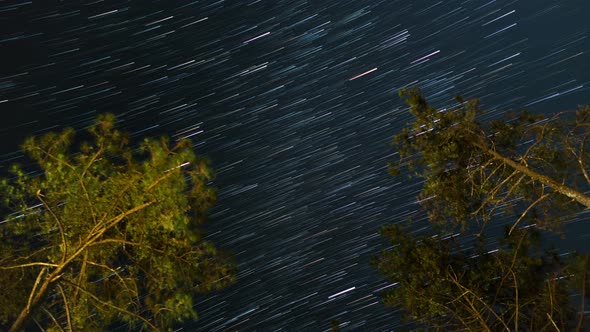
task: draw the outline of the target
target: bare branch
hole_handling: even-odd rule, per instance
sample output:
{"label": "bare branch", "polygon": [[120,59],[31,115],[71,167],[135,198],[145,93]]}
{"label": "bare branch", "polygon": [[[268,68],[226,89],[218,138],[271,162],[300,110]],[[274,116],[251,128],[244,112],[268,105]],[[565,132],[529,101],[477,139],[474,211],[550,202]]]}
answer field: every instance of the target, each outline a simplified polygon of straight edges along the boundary
{"label": "bare branch", "polygon": [[156,186],[162,181],[164,180],[175,173],[175,169],[173,169],[166,173],[165,174],[165,175],[159,178],[147,187],[145,191],[149,191]]}
{"label": "bare branch", "polygon": [[61,278],[67,266],[88,248],[87,247],[97,240],[109,229],[116,225],[127,216],[137,212],[155,203],[155,201],[150,201],[128,210],[111,219],[105,224],[101,230],[96,233],[89,233],[85,240],[63,263],[58,265],[54,271],[52,271],[41,285],[38,292],[35,293],[35,286],[31,293],[28,304],[19,314],[8,332],[15,332],[20,330],[25,321],[28,317],[30,308],[37,305],[45,297],[47,292],[52,284]]}
{"label": "bare branch", "polygon": [[[55,247],[55,245],[49,245],[36,250],[29,254],[25,256],[21,256],[16,258],[12,257],[5,257],[1,259],[0,260],[0,264],[4,264],[4,262],[11,260],[17,261],[20,260],[28,260],[37,255],[42,253],[43,252],[51,249]],[[2,265],[0,265],[0,269],[2,269]],[[50,264],[48,263],[42,263],[45,264]]]}
{"label": "bare branch", "polygon": [[100,220],[95,226],[95,228],[100,226],[98,225],[104,222],[111,211],[125,194],[126,194],[128,189],[133,185],[138,178],[135,176],[137,175],[141,176],[141,174],[133,172],[129,172],[129,182],[128,180],[124,187],[122,187],[117,196],[113,198],[112,202],[109,207],[104,209],[105,211]]}
{"label": "bare branch", "polygon": [[[78,277],[77,285],[81,285],[86,276],[87,263],[88,259],[88,251],[85,251],[83,257],[82,263]],[[73,298],[74,304],[76,304],[78,297],[78,290],[77,287],[74,293]]]}
{"label": "bare branch", "polygon": [[34,149],[40,151],[48,157],[66,166],[71,169],[75,169],[75,167],[69,163],[62,159],[58,158],[52,154],[48,151],[44,150],[36,145],[31,147]]}
{"label": "bare branch", "polygon": [[57,287],[63,299],[64,303],[64,307],[65,309],[67,322],[69,331],[72,332],[74,331],[71,321],[71,317],[70,313],[69,304],[66,296],[62,286],[61,286],[58,282]]}
{"label": "bare branch", "polygon": [[[505,165],[501,163],[498,163],[498,164],[487,176],[481,185],[482,187],[491,179],[494,174],[502,168],[506,166]],[[487,165],[485,165],[481,167],[482,172],[487,166]],[[492,163],[490,160],[488,163],[488,165]]]}
{"label": "bare branch", "polygon": [[512,233],[515,228],[519,223],[528,213],[534,206],[550,195],[549,193],[545,193],[527,207],[527,208],[521,215],[517,220],[512,226],[508,234],[512,234]]}
{"label": "bare branch", "polygon": [[49,212],[57,223],[62,243],[62,257],[61,262],[62,264],[65,260],[67,253],[67,243],[65,237],[65,233],[63,225],[61,221],[58,216],[54,213],[50,206],[43,200],[43,196],[40,191],[39,189],[36,194],[37,198],[41,201],[43,205]]}
{"label": "bare branch", "polygon": [[535,141],[525,152],[520,159],[527,167],[529,167],[527,162],[528,156],[532,149],[542,142],[544,138],[546,130],[549,124],[550,124],[559,119],[563,112],[558,112],[551,117],[551,119],[547,119],[542,127],[541,132],[537,137]]}
{"label": "bare branch", "polygon": [[61,266],[64,267],[79,256],[85,250],[95,242],[108,230],[115,226],[120,222],[127,216],[135,213],[148,207],[157,201],[153,200],[142,204],[123,212],[101,225],[102,229],[97,230],[94,232],[90,231],[86,238],[82,243],[75,251]]}
{"label": "bare branch", "polygon": [[514,327],[514,331],[519,331],[518,325],[519,317],[519,296],[518,281],[516,275],[512,269],[511,267],[510,272],[513,277],[515,292],[515,310]]}
{"label": "bare branch", "polygon": [[79,286],[74,284],[69,281],[64,279],[64,281],[77,288],[83,293],[87,295],[94,300],[100,304],[106,306],[122,313],[130,316],[142,321],[155,331],[160,331],[154,324],[142,316],[132,312],[125,309],[104,301],[99,298],[90,292]]}
{"label": "bare branch", "polygon": [[5,270],[22,268],[27,267],[39,266],[48,267],[58,267],[61,265],[56,264],[41,262],[34,262],[32,263],[28,263],[16,265],[8,266],[0,266],[0,269]]}
{"label": "bare branch", "polygon": [[[511,264],[508,270],[509,271],[513,271],[516,263],[517,256],[526,234],[522,234],[516,247],[513,254]],[[507,277],[508,273],[504,273],[496,292],[493,302],[494,303],[496,303],[497,298]]]}
{"label": "bare branch", "polygon": [[94,205],[91,201],[89,194],[85,185],[84,182],[83,178],[81,177],[79,180],[80,185],[84,193],[84,196],[88,204],[88,205],[93,222],[94,225],[98,224],[97,221],[96,217],[96,213],[94,209]]}
{"label": "bare branch", "polygon": [[38,286],[41,280],[43,275],[45,274],[46,268],[42,268],[37,277],[28,298],[27,304],[23,310],[28,314],[32,305],[33,299]]}
{"label": "bare branch", "polygon": [[57,320],[50,311],[43,307],[43,311],[48,315],[55,325],[61,332],[65,332]]}
{"label": "bare branch", "polygon": [[549,313],[546,313],[547,316],[554,327],[556,331],[560,332],[560,330],[556,324],[552,317]]}
{"label": "bare branch", "polygon": [[103,153],[104,149],[104,147],[102,143],[96,153],[92,156],[90,160],[86,165],[84,168],[83,172],[81,173],[80,178],[83,178],[86,174],[88,170],[96,160],[101,153]]}
{"label": "bare branch", "polygon": [[585,144],[587,140],[590,136],[590,131],[587,130],[580,144],[580,154],[577,159],[578,163],[580,164],[580,168],[588,184],[590,184],[590,177],[586,169],[584,160],[585,154]]}
{"label": "bare branch", "polygon": [[[183,256],[179,256],[171,255],[167,252],[163,250],[158,249],[142,243],[136,242],[126,241],[126,240],[107,238],[109,239],[105,239],[98,241],[94,242],[91,246],[101,245],[109,243],[116,243],[126,245],[134,246],[144,248],[154,252],[160,254],[173,257],[181,261],[189,263],[190,262],[183,258],[187,253],[183,254]],[[190,251],[189,253],[197,252],[198,251]]]}
{"label": "bare branch", "polygon": [[[518,179],[514,184],[510,186],[509,190],[506,192],[502,198],[497,200],[493,203],[493,207],[486,213],[488,218],[492,219],[491,218],[496,210],[500,207],[502,203],[506,202],[511,196],[514,191],[515,191],[522,180],[526,178],[526,175],[521,175]],[[484,201],[481,207],[477,210],[479,211],[484,208],[487,202],[488,201]],[[502,187],[498,187],[493,190],[499,191]],[[511,176],[514,174],[516,173],[512,173]],[[477,214],[478,212],[474,213]],[[495,195],[495,193],[492,194]]]}
{"label": "bare branch", "polygon": [[91,202],[89,194],[84,183],[84,178],[87,173],[88,170],[96,160],[100,154],[102,154],[103,150],[103,146],[102,143],[100,147],[97,151],[91,158],[90,160],[85,167],[79,178],[79,182],[84,193],[85,198],[88,203],[91,213],[94,224],[98,223],[97,222],[96,217],[96,213],[94,209],[94,204]]}
{"label": "bare branch", "polygon": [[[554,304],[555,296],[555,292],[556,278],[550,279],[552,280],[547,281],[547,285],[549,294],[550,306],[550,313],[546,313],[551,316],[553,314],[555,305]],[[555,325],[555,324],[551,318],[551,322]]]}
{"label": "bare branch", "polygon": [[34,318],[33,317],[33,321],[38,328],[43,332],[46,332],[46,328],[45,330],[38,321]]}
{"label": "bare branch", "polygon": [[106,265],[91,261],[88,261],[88,264],[102,268],[108,271],[112,274],[118,278],[118,279],[125,288],[127,291],[131,292],[133,296],[137,296],[137,290],[135,289],[129,289],[127,286],[126,288],[127,284],[125,281],[119,274],[117,270],[110,267]]}
{"label": "bare branch", "polygon": [[461,290],[463,291],[462,297],[463,297],[471,303],[473,309],[475,314],[479,316],[478,319],[482,320],[482,326],[489,330],[489,328],[481,316],[478,309],[477,311],[474,306],[473,302],[467,299],[465,295],[470,294],[488,310],[503,326],[508,332],[509,329],[505,322],[500,318],[497,314],[485,301],[472,291],[466,287],[461,284],[457,277],[455,272],[451,269],[451,276],[450,281]]}
{"label": "bare branch", "polygon": [[587,195],[561,183],[550,177],[539,173],[501,154],[484,144],[475,143],[477,147],[481,149],[495,159],[506,164],[516,170],[525,175],[550,187],[555,191],[567,197],[571,198],[580,204],[585,206],[586,208],[590,208],[590,196]]}

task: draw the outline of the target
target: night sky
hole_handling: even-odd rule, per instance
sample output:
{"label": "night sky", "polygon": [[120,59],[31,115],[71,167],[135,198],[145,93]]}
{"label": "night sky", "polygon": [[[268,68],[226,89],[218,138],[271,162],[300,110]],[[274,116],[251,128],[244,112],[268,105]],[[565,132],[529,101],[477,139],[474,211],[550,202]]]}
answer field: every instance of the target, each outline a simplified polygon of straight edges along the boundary
{"label": "night sky", "polygon": [[419,185],[387,174],[386,162],[395,158],[390,138],[410,119],[396,92],[403,87],[419,85],[434,104],[441,107],[451,103],[453,96],[480,97],[489,117],[525,107],[535,112],[553,112],[590,102],[590,19],[590,0],[421,0],[348,1],[342,0],[163,1],[95,0],[91,1],[13,0],[0,1],[0,173],[12,162],[23,162],[18,146],[24,137],[68,126],[84,128],[100,113],[113,112],[120,117],[122,126],[136,137],[165,134],[175,138],[191,137],[198,153],[209,156],[217,173],[218,203],[211,215],[208,230],[211,240],[234,253],[239,266],[238,282],[227,290],[195,300],[200,319],[185,326],[186,331],[298,331],[327,331],[333,318],[353,331],[385,331],[402,326],[398,313],[380,304],[380,291],[390,285],[368,264],[373,255],[388,245],[377,233],[384,224],[403,222],[420,208],[415,201]]}

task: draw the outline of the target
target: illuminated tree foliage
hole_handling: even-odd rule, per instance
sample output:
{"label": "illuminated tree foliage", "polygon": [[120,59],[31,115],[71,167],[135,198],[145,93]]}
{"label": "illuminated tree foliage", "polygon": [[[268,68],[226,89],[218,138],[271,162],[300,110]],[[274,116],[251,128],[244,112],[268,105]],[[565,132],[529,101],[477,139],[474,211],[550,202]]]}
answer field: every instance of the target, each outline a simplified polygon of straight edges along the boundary
{"label": "illuminated tree foliage", "polygon": [[34,325],[49,331],[101,331],[118,324],[126,324],[134,329],[145,330],[169,329],[181,320],[197,318],[192,299],[196,295],[224,287],[234,280],[234,264],[210,242],[204,239],[200,227],[216,198],[215,191],[208,185],[213,175],[205,159],[195,155],[188,140],[181,140],[172,146],[166,138],[145,138],[138,149],[131,148],[127,135],[115,128],[115,116],[101,115],[85,136],[89,140],[79,144],[74,139],[75,131],[70,129],[27,139],[23,145],[24,150],[36,163],[41,172],[38,176],[26,172],[19,166],[12,166],[12,177],[0,181],[0,197],[5,210],[10,212],[6,220],[0,224],[0,282],[3,288],[0,298],[0,321],[12,331],[18,331]]}
{"label": "illuminated tree foliage", "polygon": [[447,331],[582,331],[588,320],[588,315],[583,306],[590,299],[586,291],[590,285],[590,262],[587,255],[572,254],[564,258],[542,248],[540,238],[533,228],[515,230],[504,238],[497,250],[487,252],[483,241],[472,248],[461,247],[454,238],[425,237],[417,238],[397,226],[387,226],[382,233],[390,239],[393,248],[382,252],[374,261],[380,272],[388,277],[393,286],[386,291],[383,298],[386,305],[404,309],[407,320],[430,329]]}
{"label": "illuminated tree foliage", "polygon": [[582,208],[590,208],[590,196],[584,193],[590,189],[590,177],[586,167],[590,158],[586,144],[590,134],[590,106],[579,107],[577,111],[559,113],[549,118],[524,112],[520,114],[508,114],[502,119],[491,121],[484,125],[477,120],[483,114],[476,100],[464,101],[458,97],[456,105],[447,109],[437,109],[429,105],[419,89],[411,88],[400,92],[410,106],[409,110],[414,118],[394,139],[399,152],[399,161],[389,166],[394,175],[406,166],[414,176],[425,181],[419,198],[431,221],[440,224],[459,224],[466,228],[469,224],[485,225],[498,211],[511,214],[516,212],[515,225],[524,220],[537,226],[555,230],[562,225],[563,217]]}
{"label": "illuminated tree foliage", "polygon": [[[384,303],[404,310],[408,319],[423,328],[436,330],[493,331],[579,331],[588,326],[587,312],[590,265],[589,256],[573,253],[561,256],[544,248],[537,229],[561,230],[567,218],[590,207],[590,179],[586,167],[590,158],[586,145],[590,132],[590,106],[580,107],[575,111],[558,113],[549,118],[528,113],[508,114],[502,119],[479,122],[484,116],[476,100],[465,101],[460,98],[449,108],[437,109],[429,105],[419,89],[411,88],[399,93],[406,99],[413,119],[394,139],[399,152],[399,161],[390,165],[390,173],[396,175],[406,168],[412,178],[423,181],[419,201],[436,231],[461,229],[463,244],[473,233],[466,228],[476,228],[476,243],[461,246],[454,237],[415,236],[399,226],[386,226],[381,233],[391,241],[392,247],[376,256],[373,263],[393,284],[384,294]],[[510,220],[503,239],[492,247],[483,228],[489,221]]]}

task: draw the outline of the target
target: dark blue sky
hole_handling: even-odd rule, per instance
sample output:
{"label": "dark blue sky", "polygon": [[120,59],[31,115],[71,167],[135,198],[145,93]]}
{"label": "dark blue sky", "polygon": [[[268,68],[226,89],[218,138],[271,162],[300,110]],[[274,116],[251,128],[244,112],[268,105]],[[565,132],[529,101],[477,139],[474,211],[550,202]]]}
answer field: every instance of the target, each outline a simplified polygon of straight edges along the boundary
{"label": "dark blue sky", "polygon": [[353,330],[370,331],[394,330],[400,322],[396,312],[379,304],[379,289],[388,284],[368,266],[371,256],[386,245],[376,234],[383,224],[404,222],[406,216],[416,210],[416,185],[388,177],[385,164],[394,152],[388,144],[392,136],[408,119],[396,92],[402,87],[419,84],[434,103],[443,107],[455,94],[480,98],[492,117],[506,110],[526,107],[536,112],[550,112],[590,102],[588,87],[590,83],[589,30],[590,2],[585,0],[343,1],[263,0],[237,1],[20,1],[0,3],[0,114],[0,167],[19,160],[18,145],[25,136],[65,126],[84,127],[103,111],[119,114],[123,126],[138,136],[164,134],[177,138],[191,136],[199,153],[209,155],[216,169],[220,200],[211,217],[209,232],[213,241],[234,252],[241,268],[238,283],[222,293],[196,300],[201,320],[185,328],[192,331],[252,330],[327,330],[331,319],[336,319]]}

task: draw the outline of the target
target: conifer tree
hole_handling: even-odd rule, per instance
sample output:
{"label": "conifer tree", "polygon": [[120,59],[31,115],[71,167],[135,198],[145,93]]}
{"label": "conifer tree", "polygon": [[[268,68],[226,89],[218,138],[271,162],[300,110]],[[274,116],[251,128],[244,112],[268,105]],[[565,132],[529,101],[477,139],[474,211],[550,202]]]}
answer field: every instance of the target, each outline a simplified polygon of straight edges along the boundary
{"label": "conifer tree", "polygon": [[442,224],[450,222],[467,228],[469,222],[481,226],[491,220],[496,212],[516,212],[515,225],[528,218],[528,222],[550,229],[558,229],[568,213],[590,208],[590,178],[587,168],[590,158],[586,144],[590,134],[590,106],[581,106],[575,111],[557,113],[549,118],[524,112],[519,114],[509,113],[503,118],[482,123],[480,119],[483,113],[476,99],[467,101],[457,98],[456,104],[444,109],[438,109],[429,104],[418,88],[411,88],[399,92],[408,104],[413,119],[393,140],[399,152],[399,161],[390,164],[391,173],[396,174],[403,168],[407,168],[413,176],[424,181],[419,199],[431,222]]}
{"label": "conifer tree", "polygon": [[[590,179],[587,168],[590,157],[586,144],[590,134],[590,107],[583,106],[574,111],[560,112],[548,118],[526,112],[508,114],[497,120],[482,121],[484,115],[477,100],[464,101],[461,97],[448,108],[438,109],[429,104],[418,87],[399,92],[407,102],[413,120],[393,139],[400,159],[389,167],[392,175],[408,174],[423,184],[418,200],[432,226],[430,235],[415,236],[402,227],[395,225],[385,227],[381,233],[391,241],[392,247],[376,256],[373,263],[393,284],[384,294],[384,303],[403,309],[408,319],[422,327],[438,330],[501,331],[581,331],[586,326],[590,267],[588,254],[571,253],[560,255],[542,243],[540,229],[561,231],[568,219],[590,207]],[[509,220],[504,238],[494,242],[488,240],[485,225]],[[462,238],[476,245],[462,245],[453,237],[436,235],[450,232],[462,234]]]}
{"label": "conifer tree", "polygon": [[75,130],[67,129],[27,139],[22,146],[27,155],[34,160],[39,172],[27,172],[17,165],[11,168],[12,177],[0,181],[0,196],[4,211],[10,212],[6,220],[0,224],[0,283],[4,286],[0,302],[0,321],[10,327],[9,331],[19,331],[35,324],[43,330],[98,331],[123,323],[141,330],[157,330],[166,329],[183,320],[196,318],[192,297],[227,286],[234,278],[234,266],[226,255],[204,238],[201,226],[215,201],[215,190],[209,185],[213,175],[207,160],[195,154],[189,140],[181,140],[172,145],[167,138],[145,138],[136,150],[130,144],[128,135],[115,128],[116,118],[112,114],[101,115],[88,130],[89,141],[75,140]]}

